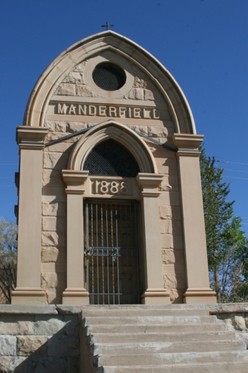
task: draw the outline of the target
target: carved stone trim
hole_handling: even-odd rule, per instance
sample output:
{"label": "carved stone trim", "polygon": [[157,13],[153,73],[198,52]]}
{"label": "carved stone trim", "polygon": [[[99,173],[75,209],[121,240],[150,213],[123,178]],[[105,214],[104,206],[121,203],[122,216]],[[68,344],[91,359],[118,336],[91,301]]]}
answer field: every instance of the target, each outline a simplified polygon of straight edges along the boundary
{"label": "carved stone trim", "polygon": [[66,193],[77,194],[84,194],[85,190],[85,184],[88,178],[88,171],[83,171],[67,170],[63,170],[61,171],[63,180],[67,187],[66,189]]}
{"label": "carved stone trim", "polygon": [[165,289],[162,288],[158,289],[148,289],[141,295],[142,304],[148,304],[153,305],[159,304],[157,305],[164,304],[169,304],[170,302],[170,295],[168,291]]}
{"label": "carved stone trim", "polygon": [[136,178],[137,180],[138,185],[140,186],[142,190],[141,192],[142,196],[152,197],[156,197],[159,196],[160,192],[159,193],[158,188],[161,183],[163,179],[163,175],[157,174],[143,173],[139,173]]}
{"label": "carved stone trim", "polygon": [[200,155],[199,147],[203,140],[203,135],[195,135],[179,134],[175,134],[173,137],[174,144],[178,147],[177,156],[199,157]]}
{"label": "carved stone trim", "polygon": [[84,288],[67,288],[63,293],[63,304],[72,305],[80,305],[78,304],[84,305],[89,304],[89,295],[88,291]]}
{"label": "carved stone trim", "polygon": [[14,288],[16,289],[12,291],[12,304],[18,305],[19,304],[24,305],[22,304],[38,305],[42,305],[47,303],[46,296],[46,294],[44,290],[40,288],[34,288],[36,287],[27,288],[21,287],[19,288]]}
{"label": "carved stone trim", "polygon": [[99,124],[90,129],[78,142],[72,151],[68,166],[72,170],[81,170],[83,167],[85,159],[91,150],[99,143],[104,140],[111,139],[118,142],[130,152],[137,162],[141,172],[157,172],[156,164],[149,148],[143,140],[137,134],[127,127],[120,123],[110,120]]}
{"label": "carved stone trim", "polygon": [[20,143],[26,142],[26,144],[36,142],[44,142],[44,140],[46,136],[48,133],[48,129],[39,127],[22,126],[18,126],[20,127],[17,127],[17,141],[18,145]]}
{"label": "carved stone trim", "polygon": [[216,304],[216,293],[210,288],[188,288],[184,295],[185,304],[186,303],[201,303]]}

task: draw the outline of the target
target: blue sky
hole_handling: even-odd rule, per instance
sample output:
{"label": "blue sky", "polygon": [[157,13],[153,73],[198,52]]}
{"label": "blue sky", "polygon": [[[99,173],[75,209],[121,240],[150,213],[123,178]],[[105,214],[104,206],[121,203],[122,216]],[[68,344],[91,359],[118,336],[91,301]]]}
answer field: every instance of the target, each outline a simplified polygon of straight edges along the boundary
{"label": "blue sky", "polygon": [[197,132],[205,135],[205,145],[208,156],[214,156],[224,170],[224,181],[230,183],[230,200],[234,200],[235,215],[240,216],[243,222],[243,227],[248,237],[248,200],[247,196],[248,178],[248,154],[247,150],[248,126],[247,112],[248,62],[248,0],[102,0],[6,0],[2,0],[0,6],[1,11],[0,34],[1,48],[0,71],[0,114],[2,133],[0,140],[0,216],[14,221],[14,206],[17,201],[16,188],[14,182],[14,174],[18,169],[18,149],[15,142],[15,126],[23,124],[23,115],[28,98],[38,77],[53,59],[73,43],[90,35],[102,31],[101,25],[107,21],[114,24],[113,30],[131,39],[149,51],[170,71],[182,88],[188,100],[195,117]]}

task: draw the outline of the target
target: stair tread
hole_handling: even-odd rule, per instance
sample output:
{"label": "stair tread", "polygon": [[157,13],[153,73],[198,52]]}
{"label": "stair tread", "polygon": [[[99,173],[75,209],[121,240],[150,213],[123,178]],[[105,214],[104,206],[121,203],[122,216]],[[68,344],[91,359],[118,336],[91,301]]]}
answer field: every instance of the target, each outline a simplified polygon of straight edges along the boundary
{"label": "stair tread", "polygon": [[[213,335],[217,335],[221,336],[224,335],[228,336],[235,335],[235,331],[225,330],[219,330],[221,331],[216,330],[212,330],[212,331],[201,332],[201,331],[186,332],[182,332],[181,331],[180,336],[185,335],[185,336],[194,335],[197,337],[201,335],[207,335],[211,336]],[[178,331],[171,332],[161,332],[153,331],[155,332],[149,331],[150,332],[143,331],[145,332],[135,332],[135,335],[140,336],[152,336],[156,335],[161,336],[174,336],[178,335]],[[117,335],[114,333],[95,332],[91,334],[94,336],[107,336],[107,337]],[[123,336],[121,337],[130,336],[130,332],[118,332],[118,336]]]}
{"label": "stair tread", "polygon": [[[100,345],[103,346],[107,346],[111,347],[118,346],[124,346],[122,347],[128,346],[133,347],[137,345],[142,345],[138,342],[117,342],[113,343],[109,342],[101,342]],[[241,344],[241,342],[242,341],[233,339],[234,340],[221,340],[215,341],[212,343],[216,344],[220,343],[229,344],[230,342],[238,344]],[[170,344],[175,342],[167,341],[163,341],[165,342],[150,342],[150,343],[149,346],[153,344],[155,345],[159,344],[160,345],[165,345]],[[204,343],[204,341],[199,341],[195,340],[197,341],[192,341],[190,342],[200,343]],[[174,343],[181,344],[185,344],[185,342],[177,341]],[[147,345],[149,342],[144,342],[143,344]]]}
{"label": "stair tread", "polygon": [[[155,316],[158,315],[172,316],[176,313],[174,309],[154,309],[156,310],[148,309],[143,309],[145,310],[137,309],[122,309],[118,311],[114,309],[104,309],[102,310],[94,310],[84,311],[84,315],[87,316],[101,316],[103,315],[109,317],[116,314],[117,312],[119,315],[130,316],[137,316],[137,314],[140,314],[147,315],[151,314]],[[203,309],[201,310],[197,310],[191,309],[185,310],[181,309],[183,310],[178,310],[176,311],[178,315],[183,315],[187,316],[196,315],[209,315],[209,311]]]}
{"label": "stair tread", "polygon": [[107,317],[99,316],[86,316],[86,322],[87,324],[91,323],[106,324],[109,320],[112,324],[117,323],[123,324],[142,323],[165,323],[163,324],[170,323],[174,323],[172,324],[178,323],[178,324],[187,322],[194,323],[202,322],[215,323],[219,322],[215,316],[200,316],[196,315],[192,316],[165,316],[167,315],[161,316],[148,316],[141,315],[137,316],[111,316]]}
{"label": "stair tread", "polygon": [[[201,357],[211,358],[209,357],[215,358],[226,359],[235,357],[236,358],[244,358],[248,360],[248,350],[242,350],[240,351],[218,351],[208,352],[210,351],[202,352],[180,352],[168,353],[152,352],[148,355],[150,356],[161,356],[174,358],[174,361],[178,363],[176,364],[184,363],[184,359],[185,360],[189,361],[189,358],[203,358]],[[131,353],[128,352],[128,354],[122,356],[126,356],[129,357]],[[110,351],[110,353],[104,355],[108,356],[106,355],[112,356]],[[140,355],[144,355],[142,351]],[[145,354],[146,357],[147,355],[148,354]],[[207,361],[210,362],[212,361]]]}
{"label": "stair tread", "polygon": [[132,370],[130,370],[130,366],[104,366],[104,373],[140,373],[142,370],[142,373],[147,372],[152,373],[150,372],[156,373],[194,373],[211,373],[215,372],[222,373],[247,373],[247,363],[233,362],[222,362],[220,363],[210,363],[192,364],[188,365],[184,364],[180,365],[176,365],[170,364],[171,365],[164,364],[166,365],[154,366],[155,365],[149,366],[139,365],[131,367]]}
{"label": "stair tread", "polygon": [[157,332],[141,332],[143,333],[138,332],[132,333],[93,333],[89,335],[95,343],[119,343],[117,342],[126,343],[132,342],[136,343],[140,343],[148,341],[155,342],[183,342],[181,343],[189,342],[189,343],[197,341],[201,343],[206,342],[210,343],[215,342],[226,340],[229,342],[233,340],[237,340],[235,333],[232,331],[218,331],[194,332]]}
{"label": "stair tread", "polygon": [[242,351],[221,351],[189,352],[176,352],[172,353],[150,352],[148,354],[143,351],[139,354],[138,352],[131,354],[130,353],[121,355],[105,354],[107,353],[97,355],[97,359],[104,360],[110,359],[114,361],[117,356],[119,362],[131,359],[134,357],[145,362],[149,358],[149,362],[145,365],[155,365],[153,361],[156,361],[156,364],[160,364],[164,363],[169,364],[183,364],[191,362],[193,364],[197,363],[216,362],[232,362],[233,359],[238,359],[242,362],[248,363],[248,353],[247,349]]}
{"label": "stair tread", "polygon": [[[155,347],[159,345],[164,347],[168,345],[176,345],[180,346],[182,345],[186,345],[187,341],[174,341],[150,342],[146,341],[142,342],[129,341],[131,342],[107,342],[95,343],[97,347],[101,346],[106,348],[107,347],[111,348],[113,349],[116,345],[116,348],[120,347],[127,348],[133,348],[137,346],[145,346],[150,347],[148,346],[153,346]],[[231,339],[233,340],[223,340],[213,341],[212,345],[216,345],[221,344],[228,345],[232,344],[233,345],[244,346],[245,344],[239,340]],[[188,344],[192,345],[197,344],[201,345],[205,343],[206,345],[206,341],[200,341],[197,340],[193,341],[189,341]],[[209,340],[208,342],[208,346],[210,344]]]}
{"label": "stair tread", "polygon": [[200,310],[204,309],[209,311],[209,306],[204,304],[188,304],[176,303],[174,304],[155,305],[141,304],[113,304],[109,305],[105,304],[97,305],[90,304],[92,305],[84,305],[83,308],[84,311],[95,310],[99,310],[114,309],[118,310],[127,309],[133,309],[131,310],[138,309],[143,310],[150,309],[154,310],[159,309],[168,309],[179,310],[183,309],[187,310],[189,309]]}
{"label": "stair tread", "polygon": [[149,354],[153,352],[162,353],[180,353],[187,352],[191,353],[198,352],[205,352],[228,351],[245,351],[246,347],[244,342],[233,340],[229,341],[225,340],[223,341],[218,341],[210,343],[196,341],[192,342],[163,342],[157,343],[157,342],[129,343],[107,343],[95,344],[94,354],[100,354],[105,355],[109,349],[112,356],[120,356],[124,355],[128,353],[129,356],[135,354],[134,350],[143,349],[145,354]]}

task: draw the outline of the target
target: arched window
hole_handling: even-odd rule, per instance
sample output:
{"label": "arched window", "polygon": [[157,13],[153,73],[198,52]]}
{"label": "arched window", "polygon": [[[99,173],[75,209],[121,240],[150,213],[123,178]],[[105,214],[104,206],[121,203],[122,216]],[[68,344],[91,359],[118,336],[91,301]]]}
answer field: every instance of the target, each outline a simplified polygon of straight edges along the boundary
{"label": "arched window", "polygon": [[111,139],[102,142],[94,147],[93,149],[87,157],[84,166],[84,170],[88,170],[90,175],[107,176],[135,177],[140,170],[136,161],[131,153],[123,146],[119,143]]}

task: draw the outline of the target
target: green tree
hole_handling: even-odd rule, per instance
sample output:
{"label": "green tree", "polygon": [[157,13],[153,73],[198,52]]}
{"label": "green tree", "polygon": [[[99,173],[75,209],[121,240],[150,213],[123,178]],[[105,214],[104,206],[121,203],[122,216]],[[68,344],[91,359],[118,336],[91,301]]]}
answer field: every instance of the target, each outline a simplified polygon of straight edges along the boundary
{"label": "green tree", "polygon": [[245,301],[247,297],[248,291],[246,295],[243,291],[243,295],[241,297],[241,290],[247,282],[248,278],[245,272],[245,269],[248,264],[248,259],[247,240],[241,228],[241,219],[237,217],[232,217],[223,234],[224,235],[223,240],[225,243],[225,248],[223,257],[219,266],[220,290],[219,288],[220,298],[221,302],[232,301]]}
{"label": "green tree", "polygon": [[[201,160],[201,168],[204,210],[209,267],[211,284],[217,294],[217,298],[218,302],[237,301],[237,294],[243,287],[243,298],[245,294],[246,285],[248,294],[248,288],[247,284],[248,278],[248,259],[247,240],[244,233],[241,228],[241,219],[234,216],[233,205],[233,201],[228,201],[228,197],[230,192],[229,185],[223,181],[223,169],[218,167],[214,158],[208,158],[205,153],[204,149],[202,149]],[[239,301],[241,300],[241,296],[239,296]]]}
{"label": "green tree", "polygon": [[16,284],[16,261],[17,239],[17,228],[15,224],[11,222],[4,219],[0,219],[0,291],[2,294],[2,299],[7,303],[11,303],[11,292],[14,288]]}

